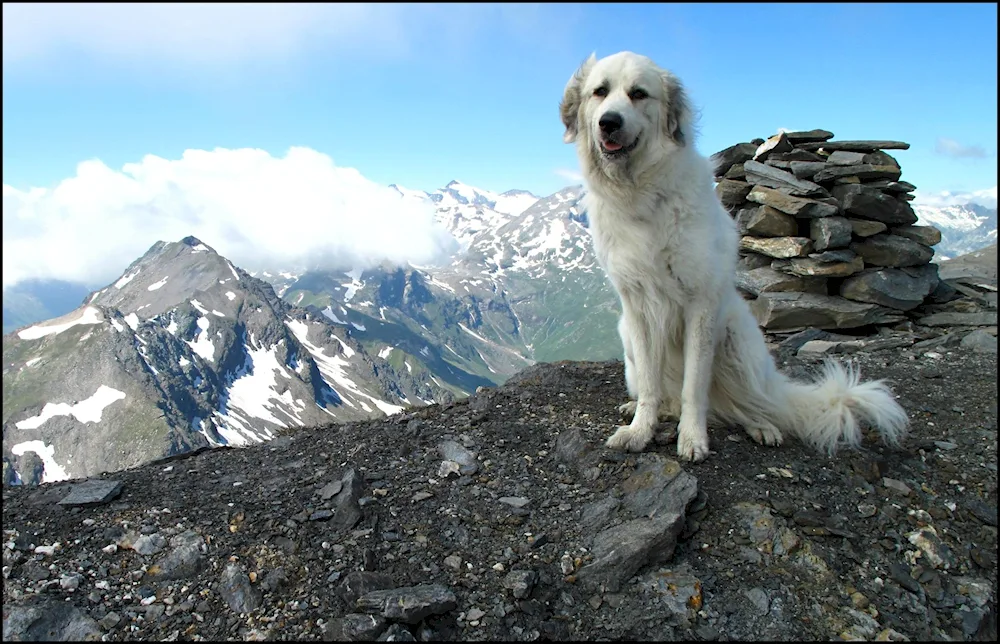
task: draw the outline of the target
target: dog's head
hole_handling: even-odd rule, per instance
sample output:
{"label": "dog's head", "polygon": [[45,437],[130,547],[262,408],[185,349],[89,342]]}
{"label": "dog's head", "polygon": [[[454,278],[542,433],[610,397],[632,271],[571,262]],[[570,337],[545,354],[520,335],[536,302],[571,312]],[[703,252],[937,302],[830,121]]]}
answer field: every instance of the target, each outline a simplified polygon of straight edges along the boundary
{"label": "dog's head", "polygon": [[690,144],[691,113],[685,93],[678,79],[668,71],[660,68],[648,58],[631,52],[621,52],[599,60],[592,54],[575,73],[566,86],[559,112],[566,129],[563,141],[580,145],[585,166],[588,162],[610,174],[639,170]]}

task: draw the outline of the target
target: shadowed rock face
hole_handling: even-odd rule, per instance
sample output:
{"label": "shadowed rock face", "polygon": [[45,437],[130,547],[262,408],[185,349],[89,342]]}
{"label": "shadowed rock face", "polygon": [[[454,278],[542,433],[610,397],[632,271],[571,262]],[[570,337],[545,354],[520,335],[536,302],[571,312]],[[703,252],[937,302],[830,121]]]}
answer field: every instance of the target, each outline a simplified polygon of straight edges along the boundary
{"label": "shadowed rock face", "polygon": [[790,439],[780,448],[759,447],[734,427],[711,427],[712,455],[703,463],[680,465],[674,460],[673,423],[665,423],[646,453],[625,454],[604,449],[626,395],[621,362],[541,364],[459,402],[431,406],[388,418],[283,432],[270,442],[238,450],[211,450],[114,474],[122,489],[116,498],[70,511],[58,503],[74,488],[73,482],[3,488],[4,638],[163,640],[177,632],[203,639],[579,640],[599,637],[618,640],[765,639],[973,639],[995,629],[996,547],[996,355],[960,343],[962,329],[940,329],[935,337],[903,332],[864,341],[815,330],[787,338],[774,347],[782,370],[802,379],[817,371],[824,356],[804,350],[811,342],[851,351],[865,378],[888,378],[914,423],[899,450],[866,439],[863,449],[826,458]]}

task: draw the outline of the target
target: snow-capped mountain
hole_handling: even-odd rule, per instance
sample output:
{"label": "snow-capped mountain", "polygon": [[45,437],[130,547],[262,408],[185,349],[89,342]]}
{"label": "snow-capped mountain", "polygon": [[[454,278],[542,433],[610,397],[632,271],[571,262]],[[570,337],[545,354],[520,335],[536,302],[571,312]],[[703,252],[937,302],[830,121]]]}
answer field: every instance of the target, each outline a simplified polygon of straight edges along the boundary
{"label": "snow-capped mountain", "polygon": [[366,327],[339,319],[332,309],[323,312],[295,307],[278,297],[268,283],[254,278],[192,236],[176,243],[158,242],[116,281],[91,295],[84,305],[66,315],[4,335],[3,453],[5,482],[35,482],[94,475],[205,446],[238,445],[267,440],[284,427],[321,424],[400,412],[405,406],[450,400],[491,382],[450,365],[431,373],[425,366],[437,356],[414,357],[400,350],[395,366],[386,354],[372,354],[352,335]]}
{"label": "snow-capped mountain", "polygon": [[392,186],[406,198],[426,200],[435,204],[438,221],[450,230],[462,247],[444,266],[382,267],[370,270],[309,271],[265,276],[290,303],[342,310],[343,318],[363,324],[366,330],[355,335],[373,353],[393,348],[378,330],[379,323],[406,328],[438,349],[448,362],[497,382],[534,361],[614,358],[620,351],[615,330],[617,301],[593,255],[580,187],[568,188],[542,199],[520,190],[496,194],[453,181],[442,189],[428,193]]}
{"label": "snow-capped mountain", "polygon": [[938,195],[933,199],[915,202],[913,206],[921,225],[933,225],[942,232],[942,241],[936,248],[935,260],[939,261],[955,257],[980,249],[997,241],[997,222],[996,187],[988,191],[982,191],[960,195]]}

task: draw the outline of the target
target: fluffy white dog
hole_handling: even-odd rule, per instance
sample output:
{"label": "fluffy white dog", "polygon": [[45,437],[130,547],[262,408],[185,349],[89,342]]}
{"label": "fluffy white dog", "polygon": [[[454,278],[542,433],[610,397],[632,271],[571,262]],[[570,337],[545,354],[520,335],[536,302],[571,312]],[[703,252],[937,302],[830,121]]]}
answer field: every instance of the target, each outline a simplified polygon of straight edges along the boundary
{"label": "fluffy white dog", "polygon": [[860,420],[878,428],[885,442],[894,444],[906,433],[908,417],[882,381],[862,383],[858,372],[829,361],[820,380],[813,383],[794,382],[777,370],[755,318],[734,285],[738,238],[734,222],[716,197],[709,163],[694,148],[691,108],[679,79],[644,56],[623,52],[598,60],[592,55],[568,81],[560,107],[566,143],[575,143],[588,188],[586,203],[596,254],[620,297],[623,312],[618,326],[625,352],[625,376],[631,400],[620,411],[634,414],[630,425],[619,427],[606,443],[611,448],[641,451],[649,443],[661,412],[679,418],[677,448],[679,458],[696,461],[709,455],[708,420],[741,425],[759,444],[778,445],[788,433],[832,455],[840,445],[857,446],[861,440]]}

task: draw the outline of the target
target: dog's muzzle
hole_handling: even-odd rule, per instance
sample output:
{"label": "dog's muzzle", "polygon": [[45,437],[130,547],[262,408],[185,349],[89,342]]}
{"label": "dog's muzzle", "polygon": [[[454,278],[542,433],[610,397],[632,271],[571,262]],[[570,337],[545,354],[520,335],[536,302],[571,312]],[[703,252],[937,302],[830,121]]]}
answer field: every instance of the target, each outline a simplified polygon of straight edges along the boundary
{"label": "dog's muzzle", "polygon": [[640,137],[636,137],[630,144],[623,144],[615,140],[617,137],[613,136],[607,137],[602,136],[599,144],[601,152],[605,157],[613,159],[622,158],[626,156],[638,146]]}

